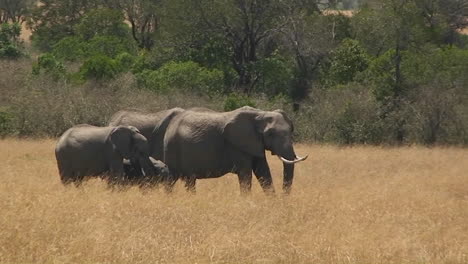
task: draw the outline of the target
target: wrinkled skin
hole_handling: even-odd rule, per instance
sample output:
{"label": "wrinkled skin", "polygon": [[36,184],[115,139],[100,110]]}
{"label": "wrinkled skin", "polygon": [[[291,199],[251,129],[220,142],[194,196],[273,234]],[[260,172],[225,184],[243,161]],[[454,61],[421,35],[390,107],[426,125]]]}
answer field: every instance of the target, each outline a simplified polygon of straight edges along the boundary
{"label": "wrinkled skin", "polygon": [[108,175],[109,184],[117,183],[124,179],[124,170],[123,159],[129,159],[137,161],[147,176],[155,177],[156,173],[149,158],[149,147],[146,138],[134,127],[129,126],[99,127],[84,124],[75,126],[67,130],[58,141],[55,150],[56,157],[59,173],[63,184],[75,183],[75,185],[80,185],[86,176],[99,176],[104,174]]}
{"label": "wrinkled skin", "polygon": [[134,185],[138,185],[141,187],[152,187],[156,185],[161,181],[170,177],[171,177],[169,169],[163,162],[155,159],[151,157],[149,157],[155,171],[157,177],[146,176],[140,165],[138,161],[132,161],[125,159],[123,165],[124,165],[125,179],[126,184]]}

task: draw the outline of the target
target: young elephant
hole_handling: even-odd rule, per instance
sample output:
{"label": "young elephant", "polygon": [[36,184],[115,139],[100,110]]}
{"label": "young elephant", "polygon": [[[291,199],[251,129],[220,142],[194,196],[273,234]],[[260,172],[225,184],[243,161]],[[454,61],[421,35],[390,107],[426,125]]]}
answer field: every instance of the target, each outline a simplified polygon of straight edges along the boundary
{"label": "young elephant", "polygon": [[58,168],[60,175],[63,184],[68,184],[72,182],[78,185],[82,182],[85,176],[97,176],[105,173],[109,174],[109,183],[115,183],[124,178],[124,168],[123,159],[129,159],[138,161],[145,174],[151,177],[156,177],[156,173],[153,164],[149,158],[149,148],[146,138],[135,127],[129,126],[103,127],[98,127],[84,124],[75,126],[69,129],[62,135],[57,144],[55,151]]}
{"label": "young elephant", "polygon": [[124,165],[125,179],[124,184],[137,185],[141,187],[152,187],[171,176],[167,165],[162,162],[151,157],[149,157],[150,161],[151,161],[156,174],[156,177],[147,176],[143,170],[142,170],[140,165],[138,161],[132,161],[125,159],[123,165]]}

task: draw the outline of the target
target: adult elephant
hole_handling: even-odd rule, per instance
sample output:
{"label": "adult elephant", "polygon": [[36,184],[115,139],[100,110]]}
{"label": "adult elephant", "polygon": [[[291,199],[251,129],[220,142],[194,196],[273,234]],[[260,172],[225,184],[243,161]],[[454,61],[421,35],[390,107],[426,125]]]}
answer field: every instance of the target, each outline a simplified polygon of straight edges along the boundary
{"label": "adult elephant", "polygon": [[55,153],[62,184],[74,183],[80,185],[85,176],[95,176],[109,173],[109,179],[110,183],[116,183],[120,180],[124,179],[124,169],[123,160],[126,159],[132,160],[140,165],[146,175],[150,177],[157,177],[152,163],[149,158],[149,147],[146,138],[141,134],[137,128],[130,126],[100,127],[83,124],[72,127],[62,135],[57,144],[55,149]]}
{"label": "adult elephant", "polygon": [[[185,180],[187,189],[194,190],[196,179],[220,177],[230,172],[238,174],[241,192],[249,192],[251,189],[252,171],[254,172],[264,191],[273,191],[272,178],[265,154],[267,150],[276,155],[283,161],[283,189],[286,193],[290,192],[294,174],[294,164],[307,159],[296,156],[293,146],[292,138],[293,126],[292,122],[282,110],[264,111],[249,107],[245,107],[229,112],[199,111],[187,110],[175,116],[168,116],[168,125],[163,129],[156,128],[153,132],[153,137],[163,138],[163,155],[162,159],[169,167],[172,173]],[[163,118],[160,123],[167,122]]]}

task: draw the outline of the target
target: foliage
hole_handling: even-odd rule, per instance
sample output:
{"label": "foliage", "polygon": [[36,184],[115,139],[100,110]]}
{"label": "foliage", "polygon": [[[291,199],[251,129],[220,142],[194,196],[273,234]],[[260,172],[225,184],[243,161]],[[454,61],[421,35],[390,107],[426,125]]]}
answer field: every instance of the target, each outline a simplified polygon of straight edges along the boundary
{"label": "foliage", "polygon": [[111,9],[103,8],[98,9],[94,9],[86,13],[83,18],[81,18],[79,22],[75,28],[76,34],[85,41],[90,40],[97,36],[112,36],[118,38],[129,38],[129,28],[124,22],[124,16],[120,11]]}
{"label": "foliage", "polygon": [[378,57],[371,61],[368,70],[366,71],[364,79],[370,82],[374,95],[378,101],[382,101],[389,98],[395,97],[396,94],[395,89],[396,84],[394,76],[395,74],[394,62],[395,54],[395,50],[391,49],[382,55]]}
{"label": "foliage", "polygon": [[[100,88],[115,79],[128,78],[131,88],[144,87],[135,92],[163,96],[171,94],[224,98],[213,103],[217,109],[231,109],[250,103],[253,97],[258,107],[290,109],[298,123],[295,137],[305,140],[347,143],[396,143],[415,142],[427,144],[467,142],[467,126],[468,46],[468,37],[461,34],[468,25],[468,5],[462,0],[404,0],[400,1],[372,0],[354,1],[361,7],[351,15],[326,9],[345,7],[351,1],[283,0],[230,0],[208,1],[173,0],[76,0],[41,0],[31,11],[27,10],[5,17],[5,3],[15,9],[30,0],[0,0],[0,19],[11,21],[13,16],[21,22],[26,19],[33,33],[32,44],[39,49],[38,59],[33,68],[35,79],[23,78],[24,85],[44,79],[63,80],[74,85],[71,89],[91,83]],[[0,33],[0,57],[16,57],[25,52],[19,37],[19,25],[3,24]],[[8,70],[10,63],[22,63],[18,61],[3,60],[0,70]]]}
{"label": "foliage", "polygon": [[44,73],[50,76],[55,80],[65,79],[67,73],[63,64],[63,63],[56,59],[53,54],[48,53],[46,53],[38,57],[37,61],[33,66],[33,73],[34,75],[38,75],[42,73]]}
{"label": "foliage", "polygon": [[110,58],[104,55],[95,55],[86,60],[80,68],[79,72],[83,77],[87,79],[100,80],[108,80],[113,78],[119,73],[121,68],[117,61]]}
{"label": "foliage", "polygon": [[135,56],[132,55],[126,52],[124,52],[119,54],[118,54],[115,59],[121,69],[122,72],[126,72],[130,71],[133,66],[134,65],[136,60]]}
{"label": "foliage", "polygon": [[57,42],[53,47],[52,52],[56,58],[63,60],[70,61],[75,61],[84,58],[87,48],[85,43],[79,37],[75,36],[66,37]]}
{"label": "foliage", "polygon": [[19,57],[22,55],[21,46],[21,42],[19,41],[19,37],[21,33],[21,28],[20,24],[16,23],[8,24],[10,23],[2,23],[0,26],[0,58],[5,58],[14,59]]}
{"label": "foliage", "polygon": [[464,73],[468,73],[468,50],[464,50],[456,47],[445,46],[447,47],[437,48],[433,46],[428,46],[418,51],[412,52],[408,52],[406,55],[406,59],[402,67],[408,85],[413,86],[426,85],[434,82],[444,84],[459,83],[464,85],[468,85],[468,76]]}
{"label": "foliage", "polygon": [[367,69],[369,62],[369,57],[364,49],[360,46],[358,41],[351,39],[345,39],[331,54],[328,69],[324,69],[325,71],[323,78],[325,83],[330,86],[341,84],[345,84],[354,80],[355,76],[359,73]]}
{"label": "foliage", "polygon": [[34,0],[0,0],[0,23],[18,23],[22,24],[26,18],[29,14],[31,9],[35,2]]}
{"label": "foliage", "polygon": [[7,135],[13,132],[13,115],[9,112],[0,108],[0,137],[6,136]]}
{"label": "foliage", "polygon": [[272,56],[261,60],[254,66],[257,72],[258,78],[257,88],[254,90],[257,92],[262,92],[270,96],[285,94],[283,95],[289,94],[292,81],[294,77],[293,68],[282,56],[275,54]]}
{"label": "foliage", "polygon": [[125,52],[132,54],[135,54],[135,46],[130,42],[126,39],[122,39],[115,36],[96,36],[88,41],[86,48],[86,56],[90,56],[103,55],[114,58],[119,54]]}
{"label": "foliage", "polygon": [[252,99],[245,95],[234,93],[232,93],[225,99],[224,104],[224,111],[231,111],[239,108],[244,106],[248,106],[255,107],[255,104]]}
{"label": "foliage", "polygon": [[65,37],[73,36],[76,35],[75,27],[80,21],[84,14],[85,14],[89,11],[98,7],[100,1],[77,0],[73,1],[61,0],[40,0],[39,4],[34,8],[28,23],[31,27],[33,33],[31,37],[33,45],[43,51],[50,51],[55,44]]}
{"label": "foliage", "polygon": [[156,70],[145,70],[136,75],[139,85],[139,86],[159,92],[168,91],[171,89],[188,91],[192,91],[198,93],[211,94],[223,91],[224,85],[223,73],[221,71],[214,69],[207,69],[192,61],[188,61],[186,62],[170,62],[164,65],[160,68]]}

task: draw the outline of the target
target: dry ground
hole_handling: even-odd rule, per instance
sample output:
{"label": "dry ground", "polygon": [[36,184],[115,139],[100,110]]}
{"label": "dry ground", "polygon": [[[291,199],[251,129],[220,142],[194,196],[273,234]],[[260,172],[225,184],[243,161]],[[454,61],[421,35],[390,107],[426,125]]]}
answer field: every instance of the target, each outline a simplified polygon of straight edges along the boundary
{"label": "dry ground", "polygon": [[[255,180],[253,194],[247,197],[240,196],[236,177],[231,175],[218,179],[197,181],[197,195],[186,194],[180,183],[172,195],[156,190],[145,194],[135,188],[125,191],[110,191],[100,180],[90,180],[81,188],[66,188],[60,184],[53,154],[54,140],[31,141],[10,139],[0,141],[0,263],[279,263],[468,263],[468,149],[406,147],[400,148],[311,146],[303,145],[297,146],[298,154],[310,153],[309,159],[298,166],[292,194],[288,197],[281,195],[271,198],[265,197]],[[271,164],[277,189],[280,185],[281,163],[272,157]]]}

